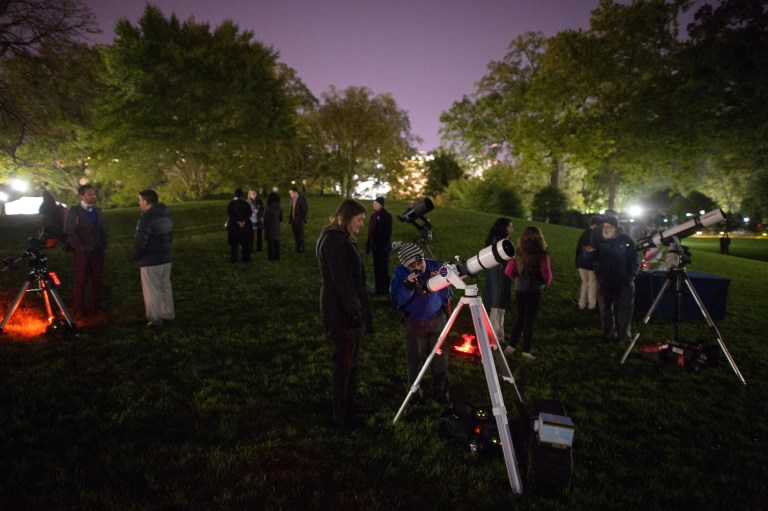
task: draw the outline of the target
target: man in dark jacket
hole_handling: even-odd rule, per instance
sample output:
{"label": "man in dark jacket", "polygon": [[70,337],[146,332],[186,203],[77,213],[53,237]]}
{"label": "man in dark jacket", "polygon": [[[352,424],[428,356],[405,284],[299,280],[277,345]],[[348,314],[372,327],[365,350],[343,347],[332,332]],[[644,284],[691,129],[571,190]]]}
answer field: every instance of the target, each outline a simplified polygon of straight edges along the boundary
{"label": "man in dark jacket", "polygon": [[377,197],[373,203],[374,212],[369,221],[368,234],[366,245],[366,252],[372,254],[373,260],[375,287],[375,294],[380,295],[389,295],[390,276],[389,271],[389,259],[391,243],[392,229],[392,218],[390,213],[384,208],[384,197]]}
{"label": "man in dark jacket", "polygon": [[97,195],[93,186],[88,183],[77,188],[80,202],[68,210],[64,225],[64,231],[67,236],[67,240],[74,253],[75,277],[74,300],[74,313],[81,319],[87,315],[84,298],[86,283],[90,281],[93,308],[92,313],[98,315],[102,313],[102,279],[105,253],[107,246],[107,238],[104,220],[101,210],[95,206],[97,199]]}
{"label": "man in dark jacket", "polygon": [[242,262],[251,262],[253,238],[253,229],[251,221],[252,208],[243,198],[243,190],[239,188],[234,191],[234,199],[230,201],[227,207],[228,218],[227,223],[228,241],[231,250],[230,261],[235,264],[238,260],[238,249],[242,245]]}
{"label": "man in dark jacket", "polygon": [[295,241],[295,252],[300,253],[304,252],[305,238],[305,226],[307,219],[308,208],[306,199],[300,195],[296,187],[293,187],[288,191],[291,199],[289,220]]}
{"label": "man in dark jacket", "polygon": [[141,282],[146,314],[148,321],[148,326],[162,326],[164,320],[174,320],[175,314],[171,283],[171,247],[173,226],[165,205],[158,202],[158,194],[153,190],[146,189],[139,192],[139,204],[142,211],[141,217],[137,225],[132,253],[133,259],[137,261],[140,267]]}
{"label": "man in dark jacket", "polygon": [[608,341],[618,339],[627,342],[631,341],[631,321],[633,313],[635,288],[634,281],[640,265],[634,243],[628,235],[619,233],[618,219],[613,216],[606,216],[602,228],[602,236],[596,247],[591,245],[584,248],[586,257],[593,261],[598,288],[598,305],[600,312],[604,340]]}

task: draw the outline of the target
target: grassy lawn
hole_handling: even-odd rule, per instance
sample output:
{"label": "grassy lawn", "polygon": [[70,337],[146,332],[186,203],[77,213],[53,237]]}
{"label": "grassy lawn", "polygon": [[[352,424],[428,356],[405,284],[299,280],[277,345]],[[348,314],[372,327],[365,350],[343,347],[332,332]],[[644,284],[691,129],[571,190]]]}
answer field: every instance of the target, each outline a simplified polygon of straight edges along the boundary
{"label": "grassy lawn", "polygon": [[[768,237],[757,238],[744,236],[746,237],[732,237],[729,251],[731,256],[753,259],[768,262]],[[683,240],[683,244],[689,247],[689,249],[696,252],[701,251],[720,253],[719,238],[715,237],[696,237]]]}
{"label": "grassy lawn", "polygon": [[[578,311],[573,301],[579,285],[573,258],[578,229],[540,224],[551,250],[554,280],[545,297],[534,340],[535,362],[508,359],[526,405],[537,398],[562,400],[576,426],[573,483],[568,496],[556,498],[526,487],[523,431],[512,385],[501,382],[525,490],[521,496],[512,493],[501,453],[473,458],[464,444],[442,438],[436,431],[442,409],[435,403],[407,408],[396,426],[391,422],[407,393],[403,331],[399,315],[387,300],[373,299],[375,333],[362,344],[359,391],[366,422],[350,434],[329,429],[331,349],[322,332],[318,309],[319,275],[313,251],[295,255],[288,225],[283,226],[282,259],[267,263],[265,252],[256,254],[252,265],[230,264],[224,229],[225,200],[172,206],[175,229],[173,279],[177,320],[162,330],[146,329],[138,270],[129,255],[139,208],[107,211],[111,241],[105,269],[106,322],[85,324],[80,338],[50,340],[38,334],[43,328],[41,304],[30,294],[6,327],[0,344],[0,509],[341,509],[704,510],[768,508],[768,408],[765,294],[768,283],[765,242],[733,239],[730,256],[720,255],[716,240],[686,240],[694,255],[690,269],[731,279],[726,318],[716,324],[748,385],[742,385],[723,358],[719,367],[697,373],[644,359],[637,348],[621,366],[622,345],[601,343],[598,316]],[[497,215],[437,208],[427,216],[434,226],[433,253],[442,260],[475,255]],[[449,360],[453,399],[485,407],[490,401],[481,362],[452,353]],[[18,257],[28,247],[27,236],[36,234],[39,218],[0,217],[0,257]],[[308,248],[341,199],[309,198]],[[60,276],[63,301],[71,305],[73,272],[70,253],[48,250],[49,268]],[[25,279],[23,267],[0,273],[0,311],[5,312]],[[689,321],[680,326],[683,340],[715,342],[703,321]],[[672,323],[652,320],[638,344],[672,338]],[[413,226],[395,221],[394,240],[412,240],[418,234]],[[473,330],[468,309],[459,318],[449,341]],[[407,204],[391,203],[390,212],[399,214]],[[515,239],[528,222],[515,220]],[[470,279],[482,288],[483,277]],[[515,316],[507,313],[508,329]]]}

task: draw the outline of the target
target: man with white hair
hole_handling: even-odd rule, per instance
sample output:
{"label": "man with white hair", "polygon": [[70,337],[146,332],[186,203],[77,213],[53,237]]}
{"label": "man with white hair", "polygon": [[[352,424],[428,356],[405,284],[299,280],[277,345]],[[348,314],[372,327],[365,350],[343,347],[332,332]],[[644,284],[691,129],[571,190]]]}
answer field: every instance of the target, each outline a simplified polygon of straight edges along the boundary
{"label": "man with white hair", "polygon": [[604,218],[600,239],[596,244],[584,247],[585,257],[593,261],[595,274],[598,286],[598,302],[604,341],[617,340],[631,342],[631,323],[634,307],[634,297],[635,291],[634,280],[641,264],[633,240],[627,235],[620,232],[618,219],[614,216],[609,215]]}

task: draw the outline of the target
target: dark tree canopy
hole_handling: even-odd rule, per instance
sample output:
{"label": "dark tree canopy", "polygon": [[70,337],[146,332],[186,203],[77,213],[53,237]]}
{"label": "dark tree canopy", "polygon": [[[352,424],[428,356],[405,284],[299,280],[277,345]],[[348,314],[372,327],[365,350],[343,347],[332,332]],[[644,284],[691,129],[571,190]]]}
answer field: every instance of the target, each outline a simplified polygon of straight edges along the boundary
{"label": "dark tree canopy", "polygon": [[72,74],[74,65],[82,52],[74,48],[87,36],[98,32],[94,15],[80,0],[0,0],[0,150],[18,163],[18,149],[29,140],[44,136],[58,118],[58,113],[68,108],[73,110],[79,108],[71,103],[83,90],[80,84],[75,85],[71,82],[77,79],[77,74]]}
{"label": "dark tree canopy", "polygon": [[340,185],[343,195],[350,196],[359,182],[369,178],[385,182],[399,169],[401,161],[409,154],[414,137],[410,133],[410,122],[406,113],[398,107],[393,97],[389,94],[374,95],[370,89],[363,87],[350,87],[340,92],[332,86],[330,91],[322,95],[322,103],[314,116],[314,125],[325,150],[328,154],[328,177]]}
{"label": "dark tree canopy", "polygon": [[228,189],[274,167],[272,158],[278,146],[291,140],[295,133],[295,105],[286,88],[293,77],[278,65],[276,52],[253,40],[253,33],[239,31],[236,25],[227,20],[211,32],[209,25],[191,20],[182,23],[173,15],[168,19],[155,7],[147,6],[137,27],[122,19],[117,25],[115,43],[104,50],[108,69],[110,100],[105,109],[105,128],[114,134],[112,151],[128,150],[147,156],[146,165],[159,167],[170,185],[183,195],[199,198],[223,185]]}
{"label": "dark tree canopy", "polygon": [[[584,175],[581,190],[599,190],[598,207],[616,207],[636,194],[670,187],[686,195],[698,188],[728,209],[735,208],[749,195],[750,174],[765,168],[768,118],[768,0],[728,0],[696,4],[688,0],[637,0],[630,3],[602,0],[592,14],[589,30],[565,31],[548,38],[533,33],[513,40],[503,60],[490,63],[474,94],[457,102],[442,117],[444,135],[468,156],[492,161],[507,158],[531,174],[549,175],[548,183],[567,192],[571,201],[577,202],[578,195],[565,187],[578,174]],[[694,5],[699,9],[686,34],[679,34],[679,18]]]}

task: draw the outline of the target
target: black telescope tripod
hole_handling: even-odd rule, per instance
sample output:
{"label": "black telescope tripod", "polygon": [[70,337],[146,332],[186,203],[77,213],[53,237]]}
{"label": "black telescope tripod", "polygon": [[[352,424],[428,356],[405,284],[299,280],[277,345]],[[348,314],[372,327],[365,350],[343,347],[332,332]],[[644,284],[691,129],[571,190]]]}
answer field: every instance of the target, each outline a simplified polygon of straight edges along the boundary
{"label": "black telescope tripod", "polygon": [[[2,334],[5,326],[18,308],[26,294],[30,292],[37,293],[43,297],[47,321],[46,334],[51,335],[71,335],[78,337],[79,333],[74,321],[56,290],[59,285],[59,281],[55,273],[48,271],[46,264],[47,260],[40,249],[33,246],[21,256],[14,260],[5,260],[6,264],[2,271],[15,268],[19,261],[25,258],[29,258],[31,268],[23,285],[0,324],[0,334]],[[57,318],[52,307],[51,297],[61,317]]]}
{"label": "black telescope tripod", "polygon": [[698,308],[727,359],[733,371],[742,383],[746,383],[729,352],[720,333],[704,305],[685,270],[684,265],[670,268],[667,273],[666,279],[643,319],[638,331],[632,339],[621,359],[621,364],[623,364],[634,346],[644,328],[648,323],[665,294],[672,285],[675,296],[675,341],[678,341],[679,327],[681,319],[682,300],[686,288],[694,300]]}

